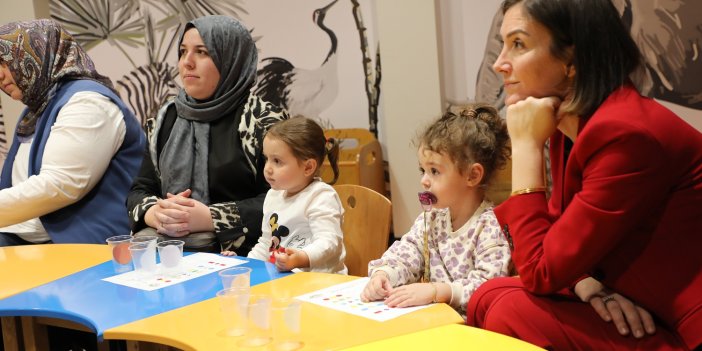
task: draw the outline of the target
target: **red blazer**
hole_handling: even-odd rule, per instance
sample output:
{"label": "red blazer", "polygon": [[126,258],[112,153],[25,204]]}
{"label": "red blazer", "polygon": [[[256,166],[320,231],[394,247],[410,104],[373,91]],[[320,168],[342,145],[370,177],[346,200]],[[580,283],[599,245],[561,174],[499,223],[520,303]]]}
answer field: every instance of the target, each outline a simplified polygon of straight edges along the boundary
{"label": "red blazer", "polygon": [[495,215],[514,243],[513,260],[527,289],[538,294],[549,294],[571,285],[584,274],[590,274],[615,291],[628,297],[661,319],[667,327],[678,332],[691,350],[702,344],[702,134],[655,101],[641,96],[632,86],[624,86],[611,94],[589,120],[581,123],[577,139],[566,162],[563,145],[565,137],[558,131],[551,139],[551,156],[553,191],[549,203],[543,193],[513,196],[495,209]]}

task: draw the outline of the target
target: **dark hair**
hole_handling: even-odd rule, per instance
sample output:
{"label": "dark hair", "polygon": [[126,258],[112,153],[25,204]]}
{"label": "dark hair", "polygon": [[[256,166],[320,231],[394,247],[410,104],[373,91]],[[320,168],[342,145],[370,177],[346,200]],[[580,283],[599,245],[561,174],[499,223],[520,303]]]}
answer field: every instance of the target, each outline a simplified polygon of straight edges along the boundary
{"label": "dark hair", "polygon": [[552,36],[551,52],[555,57],[566,59],[567,48],[574,47],[572,63],[575,67],[575,76],[572,88],[574,97],[563,107],[565,111],[587,118],[592,115],[602,102],[615,90],[627,82],[631,74],[640,66],[642,59],[638,48],[620,17],[618,12],[610,0],[505,0],[502,4],[503,14],[512,7],[521,3],[527,16],[545,26]]}
{"label": "dark hair", "polygon": [[503,168],[511,155],[506,124],[492,105],[476,103],[454,108],[429,125],[419,136],[415,142],[416,146],[435,152],[447,154],[462,173],[466,171],[468,166],[475,162],[480,163],[484,169],[484,174],[481,184],[485,185],[490,181],[495,170]]}
{"label": "dark hair", "polygon": [[339,150],[339,144],[338,140],[331,138],[327,139],[321,126],[311,119],[300,116],[281,121],[275,124],[267,131],[266,135],[281,141],[288,145],[297,159],[302,161],[310,159],[315,159],[318,163],[314,174],[318,174],[325,156],[328,157],[334,176],[333,180],[328,184],[333,184],[337,181],[339,174],[338,162]]}

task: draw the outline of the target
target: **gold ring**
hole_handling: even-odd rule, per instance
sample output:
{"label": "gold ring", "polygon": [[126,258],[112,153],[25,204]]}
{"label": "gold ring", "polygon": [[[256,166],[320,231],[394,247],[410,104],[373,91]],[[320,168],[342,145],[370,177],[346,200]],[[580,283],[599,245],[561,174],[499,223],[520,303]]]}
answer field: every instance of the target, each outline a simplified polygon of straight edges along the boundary
{"label": "gold ring", "polygon": [[616,300],[615,299],[614,295],[607,295],[602,297],[602,301],[605,305],[609,302],[612,301]]}

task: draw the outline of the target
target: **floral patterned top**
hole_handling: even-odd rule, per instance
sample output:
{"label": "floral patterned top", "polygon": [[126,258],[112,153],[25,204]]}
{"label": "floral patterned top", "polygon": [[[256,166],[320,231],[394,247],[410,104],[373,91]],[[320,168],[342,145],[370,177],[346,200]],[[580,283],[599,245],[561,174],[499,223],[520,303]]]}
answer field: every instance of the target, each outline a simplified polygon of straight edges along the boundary
{"label": "floral patterned top", "polygon": [[[510,251],[508,242],[500,228],[490,203],[484,200],[468,222],[456,231],[452,230],[451,217],[448,209],[434,209],[427,213],[429,233],[430,278],[432,282],[449,283],[452,288],[452,296],[449,304],[465,318],[465,307],[473,292],[484,282],[491,278],[509,275]],[[369,277],[378,269],[387,273],[393,286],[399,286],[420,281],[424,270],[424,212],[417,217],[410,231],[392,245],[380,259],[369,262]]]}

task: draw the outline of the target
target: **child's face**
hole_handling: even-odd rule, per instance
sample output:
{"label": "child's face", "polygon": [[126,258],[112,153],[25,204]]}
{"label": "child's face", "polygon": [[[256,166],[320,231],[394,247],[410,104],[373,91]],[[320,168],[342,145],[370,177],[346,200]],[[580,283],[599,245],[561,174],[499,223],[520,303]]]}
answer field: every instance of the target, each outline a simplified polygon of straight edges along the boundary
{"label": "child's face", "polygon": [[270,185],[272,189],[287,191],[287,196],[295,195],[306,187],[312,179],[314,171],[314,160],[299,161],[293,154],[289,146],[283,141],[267,136],[263,142],[263,153],[266,159],[264,170],[264,176],[266,180]]}
{"label": "child's face", "polygon": [[465,197],[466,191],[470,189],[468,185],[467,177],[463,176],[449,156],[443,153],[433,152],[420,147],[417,153],[418,156],[421,178],[420,182],[424,190],[431,191],[437,198],[436,208],[450,208],[461,202],[465,201]]}

